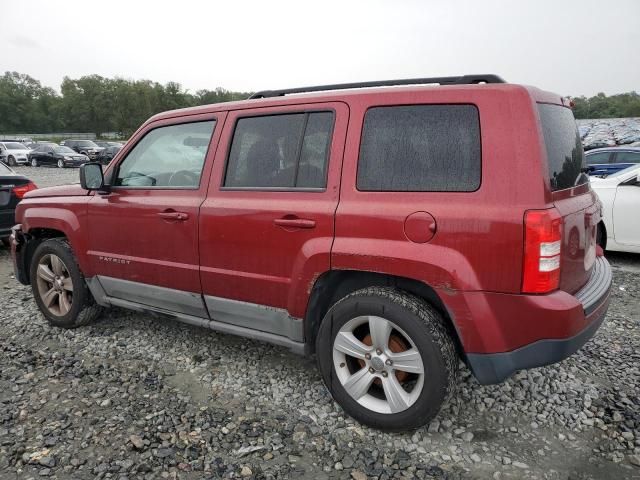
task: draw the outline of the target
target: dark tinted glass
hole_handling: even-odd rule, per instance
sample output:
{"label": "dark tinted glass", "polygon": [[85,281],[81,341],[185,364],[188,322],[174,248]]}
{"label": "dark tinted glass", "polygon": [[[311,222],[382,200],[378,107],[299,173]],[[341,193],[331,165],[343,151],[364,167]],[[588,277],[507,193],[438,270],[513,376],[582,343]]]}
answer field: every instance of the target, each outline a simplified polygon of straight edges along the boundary
{"label": "dark tinted glass", "polygon": [[585,167],[583,149],[577,127],[571,109],[557,105],[540,104],[538,106],[546,148],[551,190],[553,191],[560,190],[583,184],[588,182],[588,176],[581,171]]}
{"label": "dark tinted glass", "polygon": [[475,191],[481,184],[481,147],[478,109],[472,105],[417,105],[411,106],[377,107],[368,110],[365,117],[358,165],[357,188],[363,191]]}
{"label": "dark tinted glass", "polygon": [[244,118],[239,119],[236,124],[226,171],[224,186],[229,187],[274,188],[324,188],[326,184],[326,168],[333,121],[333,112],[314,112]]}

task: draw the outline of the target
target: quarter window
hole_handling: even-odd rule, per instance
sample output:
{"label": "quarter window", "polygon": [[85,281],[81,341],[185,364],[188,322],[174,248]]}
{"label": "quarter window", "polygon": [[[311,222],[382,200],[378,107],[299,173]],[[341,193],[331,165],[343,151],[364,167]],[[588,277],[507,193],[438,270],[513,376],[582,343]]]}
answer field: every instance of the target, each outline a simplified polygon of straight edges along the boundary
{"label": "quarter window", "polygon": [[237,121],[230,151],[224,183],[224,187],[247,188],[326,188],[327,162],[334,118],[333,112],[308,112],[302,113],[241,118]]}
{"label": "quarter window", "polygon": [[198,187],[208,147],[215,124],[214,120],[202,122],[181,124],[157,128],[147,133],[134,147],[120,165],[115,182],[115,186],[157,188],[177,187],[190,188]]}
{"label": "quarter window", "polygon": [[481,179],[481,150],[478,108],[472,105],[414,105],[410,106],[376,107],[368,110],[365,117],[358,164],[357,189],[363,191],[473,191],[479,188]]}

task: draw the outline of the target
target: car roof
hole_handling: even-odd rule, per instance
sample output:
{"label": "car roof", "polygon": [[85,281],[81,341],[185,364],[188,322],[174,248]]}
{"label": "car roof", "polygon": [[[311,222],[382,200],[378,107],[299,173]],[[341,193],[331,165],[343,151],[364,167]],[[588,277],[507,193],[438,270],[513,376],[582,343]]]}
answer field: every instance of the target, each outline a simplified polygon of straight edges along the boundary
{"label": "car roof", "polygon": [[[341,102],[353,97],[398,94],[396,93],[429,92],[445,89],[462,93],[481,90],[487,92],[506,92],[517,93],[526,92],[537,102],[569,106],[569,102],[560,95],[529,86],[505,83],[488,83],[482,84],[421,85],[402,86],[360,87],[348,89],[315,91],[307,93],[297,93],[269,96],[265,98],[256,98],[191,107],[158,113],[149,119],[145,124],[160,120],[192,115],[212,113],[223,111],[293,105],[299,104],[301,99],[308,103],[327,102]],[[270,93],[279,91],[269,91]]]}
{"label": "car roof", "polygon": [[610,152],[623,151],[640,152],[640,147],[633,147],[618,146],[614,147],[606,147],[591,149],[585,152],[585,155],[596,153],[603,153]]}

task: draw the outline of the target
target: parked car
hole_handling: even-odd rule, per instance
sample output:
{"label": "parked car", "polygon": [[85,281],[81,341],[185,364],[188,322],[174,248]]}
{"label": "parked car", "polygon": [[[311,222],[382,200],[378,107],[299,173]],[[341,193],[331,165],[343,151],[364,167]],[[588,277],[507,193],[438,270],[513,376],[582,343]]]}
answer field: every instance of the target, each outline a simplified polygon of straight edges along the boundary
{"label": "parked car", "polygon": [[121,149],[121,146],[108,146],[101,151],[96,158],[95,161],[100,163],[106,166]]}
{"label": "parked car", "polygon": [[60,145],[65,146],[70,148],[76,152],[87,156],[92,160],[96,158],[99,153],[102,149],[102,147],[100,147],[94,142],[90,140],[79,140],[69,139],[61,142]]}
{"label": "parked car", "polygon": [[10,166],[15,166],[21,164],[26,164],[28,160],[27,156],[30,151],[30,149],[21,143],[15,142],[0,142],[0,161]]}
{"label": "parked car", "polygon": [[83,164],[88,162],[89,158],[85,155],[79,154],[65,146],[43,144],[30,152],[28,156],[29,163],[32,167],[36,167],[44,165],[56,165],[60,168],[71,167],[78,167]]}
{"label": "parked car", "polygon": [[11,232],[11,228],[15,225],[15,210],[16,206],[26,193],[36,188],[36,185],[26,177],[18,174],[6,165],[0,163],[0,239],[4,244],[8,243],[8,239]]}
{"label": "parked car", "polygon": [[157,114],[146,122],[107,167],[91,162],[80,168],[80,184],[32,191],[18,207],[12,243],[16,279],[31,286],[37,305],[51,325],[73,329],[98,318],[102,307],[117,306],[166,314],[188,323],[285,346],[300,354],[315,354],[325,384],[346,412],[363,423],[390,431],[422,426],[436,415],[443,401],[456,389],[458,363],[463,359],[481,384],[500,383],[516,371],[555,363],[572,354],[594,335],[605,318],[611,287],[611,268],[595,244],[602,209],[584,171],[583,150],[568,99],[535,88],[506,84],[494,75],[466,76],[352,84],[259,92],[248,100]]}
{"label": "parked car", "polygon": [[96,141],[93,143],[95,143],[100,147],[104,148],[113,147],[122,147],[123,143],[122,142],[108,141]]}
{"label": "parked car", "polygon": [[627,168],[636,164],[640,164],[640,147],[612,147],[608,148],[600,148],[591,150],[585,153],[585,158],[590,175],[597,175],[610,174]]}
{"label": "parked car", "polygon": [[640,253],[640,163],[603,177],[591,177],[592,187],[598,195],[603,205],[603,214],[604,220],[599,224],[598,242],[602,248],[607,250]]}

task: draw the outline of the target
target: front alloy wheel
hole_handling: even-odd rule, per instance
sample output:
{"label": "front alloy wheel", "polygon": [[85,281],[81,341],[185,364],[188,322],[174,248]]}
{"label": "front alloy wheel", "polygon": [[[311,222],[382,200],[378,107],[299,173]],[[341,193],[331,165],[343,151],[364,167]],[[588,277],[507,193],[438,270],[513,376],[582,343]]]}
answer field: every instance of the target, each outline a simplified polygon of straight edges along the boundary
{"label": "front alloy wheel", "polygon": [[77,261],[67,240],[63,238],[51,238],[40,242],[33,253],[29,273],[30,282],[37,306],[50,324],[56,326],[66,328],[75,328],[86,324],[94,320],[99,316],[101,309],[96,303],[89,290],[83,275],[79,268]]}
{"label": "front alloy wheel", "polygon": [[9,156],[8,158],[8,162],[9,166],[16,166],[16,162],[13,156]]}
{"label": "front alloy wheel", "polygon": [[58,169],[59,168],[64,168],[65,166],[64,161],[61,159],[60,158],[57,162]]}
{"label": "front alloy wheel", "polygon": [[356,317],[341,327],[334,340],[333,351],[333,361],[336,374],[343,387],[350,396],[361,405],[371,411],[386,414],[404,411],[416,402],[424,386],[424,366],[420,353],[411,339],[400,327],[391,321],[382,317],[369,315]]}
{"label": "front alloy wheel", "polygon": [[71,309],[73,298],[73,283],[68,270],[64,262],[56,255],[52,253],[41,257],[38,263],[37,272],[37,288],[43,305],[48,309],[50,313],[56,316],[65,316]]}
{"label": "front alloy wheel", "polygon": [[34,158],[32,158],[30,163],[32,167],[37,167],[39,166],[38,161]]}

